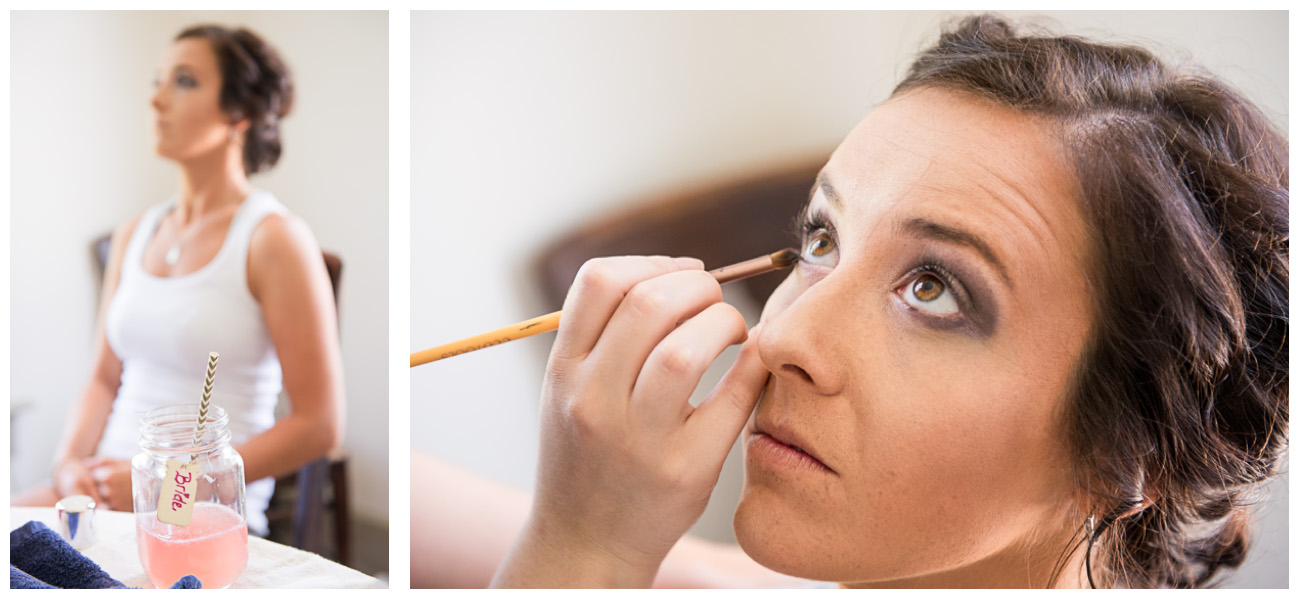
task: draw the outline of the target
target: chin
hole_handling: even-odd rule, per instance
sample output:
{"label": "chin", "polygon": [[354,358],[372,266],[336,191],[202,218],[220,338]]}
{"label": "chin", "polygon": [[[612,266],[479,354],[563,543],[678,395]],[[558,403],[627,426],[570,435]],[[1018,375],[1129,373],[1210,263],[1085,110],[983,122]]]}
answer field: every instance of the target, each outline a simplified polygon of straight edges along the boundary
{"label": "chin", "polygon": [[819,519],[791,505],[771,490],[759,486],[747,485],[734,517],[733,526],[738,544],[750,557],[763,566],[780,573],[809,580],[836,582],[846,580],[846,571],[840,563],[845,557],[836,555],[834,548],[827,544],[828,540],[824,530],[828,523],[826,519]]}

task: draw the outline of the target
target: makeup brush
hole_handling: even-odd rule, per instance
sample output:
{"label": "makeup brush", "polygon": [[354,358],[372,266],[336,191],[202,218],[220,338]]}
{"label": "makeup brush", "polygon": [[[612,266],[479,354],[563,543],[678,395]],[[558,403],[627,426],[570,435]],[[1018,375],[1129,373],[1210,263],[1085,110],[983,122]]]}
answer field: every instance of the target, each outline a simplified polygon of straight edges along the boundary
{"label": "makeup brush", "polygon": [[[410,357],[410,366],[414,367],[423,364],[542,333],[553,331],[558,328],[562,310],[447,344],[412,353]],[[720,284],[724,284],[775,270],[790,268],[800,259],[800,252],[789,248],[774,253],[708,271]]]}

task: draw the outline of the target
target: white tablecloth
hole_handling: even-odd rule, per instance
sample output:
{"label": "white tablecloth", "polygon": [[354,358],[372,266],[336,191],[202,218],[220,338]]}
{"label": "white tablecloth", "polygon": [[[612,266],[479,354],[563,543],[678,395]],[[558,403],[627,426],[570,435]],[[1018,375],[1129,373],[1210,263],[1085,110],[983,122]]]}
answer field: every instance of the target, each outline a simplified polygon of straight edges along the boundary
{"label": "white tablecloth", "polygon": [[[314,554],[249,535],[249,565],[230,588],[385,588],[384,582]],[[138,556],[133,513],[97,510],[95,515],[96,543],[80,551],[112,577],[131,587],[153,588],[144,572]],[[11,531],[30,521],[40,521],[58,532],[57,514],[54,508],[11,507]]]}

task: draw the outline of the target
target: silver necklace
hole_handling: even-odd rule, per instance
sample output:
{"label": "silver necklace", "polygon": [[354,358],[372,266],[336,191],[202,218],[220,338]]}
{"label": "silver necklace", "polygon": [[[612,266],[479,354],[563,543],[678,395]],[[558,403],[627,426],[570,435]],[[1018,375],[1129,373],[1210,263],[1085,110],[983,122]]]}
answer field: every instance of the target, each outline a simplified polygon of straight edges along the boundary
{"label": "silver necklace", "polygon": [[176,232],[176,238],[173,242],[164,256],[164,260],[167,265],[173,266],[178,262],[182,247],[181,231],[179,225]]}
{"label": "silver necklace", "polygon": [[181,248],[181,244],[179,239],[177,239],[166,253],[164,257],[165,263],[170,266],[174,266],[179,259]]}

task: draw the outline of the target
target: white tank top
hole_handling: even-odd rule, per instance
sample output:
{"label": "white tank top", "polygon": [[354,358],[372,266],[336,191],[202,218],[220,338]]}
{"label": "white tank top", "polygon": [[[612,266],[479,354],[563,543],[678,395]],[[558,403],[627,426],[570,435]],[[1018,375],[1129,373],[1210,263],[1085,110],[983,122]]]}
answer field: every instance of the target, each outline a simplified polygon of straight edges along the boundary
{"label": "white tank top", "polygon": [[[174,277],[158,277],[143,270],[142,255],[163,217],[176,206],[176,198],[147,210],[137,224],[125,252],[118,286],[107,310],[105,325],[106,340],[123,365],[121,381],[97,454],[126,460],[138,453],[139,419],[145,412],[164,405],[200,401],[209,351],[220,353],[211,399],[228,413],[232,444],[239,445],[274,425],[274,409],[283,384],[280,365],[258,304],[248,289],[246,269],[251,233],[266,215],[288,212],[268,191],[254,190],[237,209],[220,250],[208,264],[191,273]],[[265,510],[275,482],[268,478],[246,485],[248,525],[253,532],[265,533]]]}

